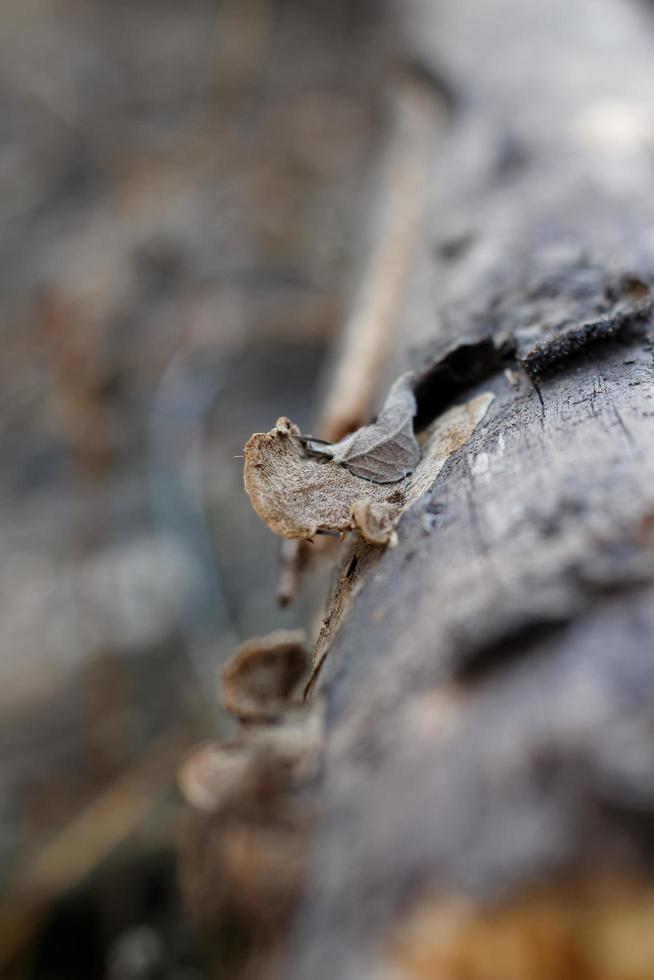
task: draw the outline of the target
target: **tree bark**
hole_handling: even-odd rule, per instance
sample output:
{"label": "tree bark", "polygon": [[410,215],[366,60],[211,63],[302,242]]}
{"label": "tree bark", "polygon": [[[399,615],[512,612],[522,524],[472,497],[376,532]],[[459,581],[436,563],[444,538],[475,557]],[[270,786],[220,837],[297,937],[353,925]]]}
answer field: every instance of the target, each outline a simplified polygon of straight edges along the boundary
{"label": "tree bark", "polygon": [[358,541],[349,547],[336,578],[317,651],[323,666],[310,696],[326,715],[323,765],[313,791],[317,815],[310,839],[311,857],[282,972],[290,980],[432,977],[517,980],[539,977],[654,978],[654,893],[652,870],[654,799],[654,451],[653,352],[650,289],[654,274],[654,26],[648,6],[625,0],[457,0],[396,5],[406,50],[437,87],[446,78],[451,117],[433,159],[433,197],[408,289],[392,367],[421,369],[418,424],[425,426],[448,406],[490,390],[495,401],[470,440],[450,458],[430,489],[400,521],[398,547],[383,550]]}

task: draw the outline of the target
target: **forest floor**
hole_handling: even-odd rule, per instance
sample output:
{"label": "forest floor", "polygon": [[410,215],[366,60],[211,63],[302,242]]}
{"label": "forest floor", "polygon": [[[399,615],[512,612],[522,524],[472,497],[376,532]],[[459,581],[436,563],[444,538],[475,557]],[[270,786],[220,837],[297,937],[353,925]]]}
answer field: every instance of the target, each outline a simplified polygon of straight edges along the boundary
{"label": "forest floor", "polygon": [[0,541],[0,729],[2,736],[0,811],[0,971],[11,963],[19,976],[128,977],[136,955],[162,956],[162,976],[191,976],[185,943],[164,922],[176,917],[171,857],[182,811],[174,791],[175,769],[186,747],[221,726],[214,681],[217,666],[239,640],[275,627],[307,624],[315,603],[310,588],[299,606],[283,612],[274,604],[278,543],[252,512],[243,491],[239,455],[250,432],[267,428],[283,413],[308,426],[344,302],[378,124],[368,4],[263,0],[117,1],[14,0],[4,8],[0,32],[0,100],[3,136],[0,158],[0,403]]}

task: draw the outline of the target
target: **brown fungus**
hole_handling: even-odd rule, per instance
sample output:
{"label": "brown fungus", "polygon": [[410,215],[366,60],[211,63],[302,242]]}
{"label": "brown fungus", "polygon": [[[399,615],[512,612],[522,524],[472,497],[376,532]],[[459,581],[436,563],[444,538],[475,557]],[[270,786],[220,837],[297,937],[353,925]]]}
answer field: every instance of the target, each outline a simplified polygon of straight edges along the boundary
{"label": "brown fungus", "polygon": [[287,419],[280,419],[270,432],[254,434],[245,446],[244,480],[246,489],[255,510],[274,532],[285,538],[313,538],[318,532],[350,530],[352,523],[351,516],[352,504],[364,494],[383,502],[397,489],[393,486],[370,483],[355,476],[344,467],[307,455],[299,439],[300,430]]}
{"label": "brown fungus", "polygon": [[397,542],[397,534],[395,527],[398,514],[396,507],[390,503],[374,501],[369,497],[362,497],[355,501],[352,507],[352,518],[354,524],[366,542],[377,545],[389,545],[393,547]]}
{"label": "brown fungus", "polygon": [[222,810],[240,798],[252,781],[256,761],[252,753],[237,745],[226,745],[215,743],[207,743],[192,750],[179,766],[177,774],[178,785],[184,799],[195,809],[205,813],[213,813]]}
{"label": "brown fungus", "polygon": [[310,659],[305,646],[306,638],[304,631],[278,630],[264,637],[250,639],[241,645],[234,655],[221,671],[220,681],[222,700],[227,711],[244,721],[265,721],[276,720],[289,706],[290,698],[306,670]]}
{"label": "brown fungus", "polygon": [[[371,514],[379,504],[384,505],[384,521],[395,522],[433,483],[448,458],[463,446],[486,413],[493,399],[493,394],[484,393],[462,405],[455,406],[445,412],[421,434],[421,455],[414,472],[400,484],[376,483],[356,476],[342,465],[337,465],[332,461],[322,461],[306,452],[301,441],[299,428],[285,418],[281,418],[270,432],[253,434],[245,448],[244,483],[254,509],[273,531],[283,537],[312,539],[319,532],[345,532],[361,526],[352,509]],[[362,498],[367,498],[368,504],[361,505]],[[364,516],[362,523],[369,526]]]}

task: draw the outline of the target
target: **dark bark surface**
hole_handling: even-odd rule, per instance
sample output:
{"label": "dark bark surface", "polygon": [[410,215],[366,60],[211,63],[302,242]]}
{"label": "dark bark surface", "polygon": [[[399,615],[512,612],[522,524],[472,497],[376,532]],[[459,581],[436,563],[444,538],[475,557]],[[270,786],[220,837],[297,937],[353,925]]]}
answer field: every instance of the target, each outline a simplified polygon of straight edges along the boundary
{"label": "dark bark surface", "polygon": [[[416,365],[427,372],[418,394],[423,423],[451,403],[491,390],[496,399],[470,441],[452,456],[430,490],[399,523],[399,547],[382,551],[358,542],[344,559],[318,646],[324,662],[313,696],[325,701],[326,741],[308,875],[290,946],[286,976],[295,979],[438,976],[439,957],[420,966],[393,953],[396,926],[426,891],[463,897],[481,908],[566,876],[614,874],[649,879],[654,838],[654,466],[653,333],[648,292],[654,279],[654,28],[647,7],[617,0],[535,3],[518,0],[398,5],[411,50],[448,82],[455,106],[433,162],[433,199],[407,300],[394,366]],[[604,972],[585,966],[587,976],[647,976],[651,972]],[[491,977],[495,973],[453,968],[448,976]]]}

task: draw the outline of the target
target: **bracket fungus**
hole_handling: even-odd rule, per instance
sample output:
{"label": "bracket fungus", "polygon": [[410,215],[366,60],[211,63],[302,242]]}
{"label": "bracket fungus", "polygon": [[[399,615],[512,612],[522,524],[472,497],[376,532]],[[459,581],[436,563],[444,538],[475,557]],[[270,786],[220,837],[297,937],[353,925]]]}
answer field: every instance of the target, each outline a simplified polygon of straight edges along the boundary
{"label": "bracket fungus", "polygon": [[328,447],[302,435],[296,425],[283,416],[268,433],[255,433],[245,446],[244,484],[255,511],[274,532],[286,539],[311,539],[318,533],[342,533],[355,528],[368,543],[382,545],[395,542],[395,524],[401,515],[430,487],[450,455],[462,447],[486,413],[493,399],[493,394],[484,393],[461,405],[456,405],[439,416],[417,439],[413,433],[415,397],[411,388],[412,375],[404,374],[393,386],[376,423],[362,428],[337,444]]}
{"label": "bracket fungus", "polygon": [[264,637],[253,638],[243,643],[222,670],[220,679],[222,700],[225,708],[228,712],[243,721],[273,721],[286,710],[294,690],[308,668],[310,658],[306,648],[306,637],[304,631],[278,630]]}

